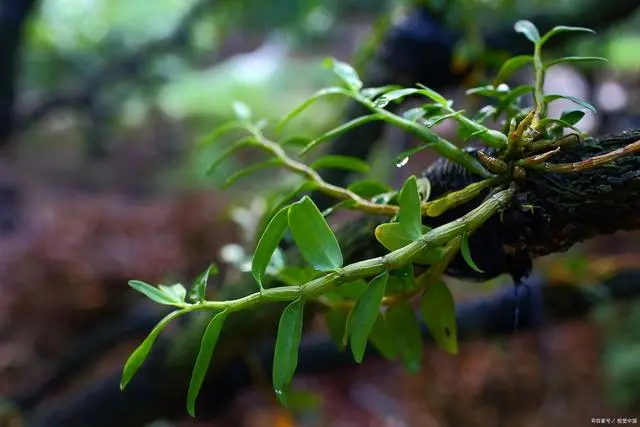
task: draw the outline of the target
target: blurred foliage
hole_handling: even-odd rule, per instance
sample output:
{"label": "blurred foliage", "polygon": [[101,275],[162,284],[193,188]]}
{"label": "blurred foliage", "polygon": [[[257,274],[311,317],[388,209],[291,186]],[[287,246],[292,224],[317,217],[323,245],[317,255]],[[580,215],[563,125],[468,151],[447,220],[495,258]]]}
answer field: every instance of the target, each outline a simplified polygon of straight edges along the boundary
{"label": "blurred foliage", "polygon": [[637,407],[640,403],[640,303],[636,301],[625,304],[608,304],[598,307],[593,317],[600,325],[605,342],[605,349],[603,355],[603,363],[606,375],[607,394],[612,404],[625,408]]}

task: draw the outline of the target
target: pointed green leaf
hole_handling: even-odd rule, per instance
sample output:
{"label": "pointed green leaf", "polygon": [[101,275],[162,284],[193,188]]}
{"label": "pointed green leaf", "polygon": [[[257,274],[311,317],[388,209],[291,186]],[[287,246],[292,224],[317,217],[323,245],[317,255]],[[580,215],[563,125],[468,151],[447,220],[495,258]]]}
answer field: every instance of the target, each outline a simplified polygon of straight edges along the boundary
{"label": "pointed green leaf", "polygon": [[289,121],[296,117],[303,112],[314,103],[320,99],[324,97],[332,95],[336,95],[351,96],[351,94],[345,89],[341,87],[328,87],[320,90],[306,100],[288,114],[280,121],[276,127],[276,133],[280,133]]}
{"label": "pointed green leaf", "polygon": [[429,143],[427,144],[421,144],[418,146],[407,150],[403,152],[396,156],[395,161],[396,166],[399,167],[403,166],[407,163],[409,158],[421,151],[425,150],[425,149],[433,147],[436,144]]}
{"label": "pointed green leaf", "polygon": [[571,96],[559,94],[551,94],[544,97],[546,103],[549,103],[558,99],[566,99],[571,101],[579,105],[596,114],[597,112],[596,108],[590,104],[578,98]]}
{"label": "pointed green leaf", "polygon": [[389,103],[393,101],[401,100],[406,97],[420,92],[420,89],[414,88],[402,88],[404,89],[399,89],[386,93],[375,100],[375,105],[380,108],[385,107]]}
{"label": "pointed green leaf", "polygon": [[357,204],[357,202],[353,200],[347,199],[349,200],[343,200],[328,208],[323,211],[322,212],[323,217],[327,217],[335,211],[341,209],[347,209],[354,208]]}
{"label": "pointed green leaf", "polygon": [[368,284],[364,279],[360,279],[350,282],[344,283],[336,287],[332,292],[333,293],[343,298],[352,299],[356,300],[360,298],[368,288]]}
{"label": "pointed green leaf", "polygon": [[400,86],[396,85],[389,85],[385,86],[372,88],[368,88],[362,89],[360,93],[365,97],[370,99],[374,99],[381,95],[385,93],[393,90],[400,89]]}
{"label": "pointed green leaf", "polygon": [[363,84],[354,68],[348,64],[337,60],[332,58],[326,58],[324,61],[324,66],[331,69],[340,79],[344,81],[346,85],[350,88],[352,92],[358,92],[363,86]]}
{"label": "pointed green leaf", "polygon": [[514,27],[516,32],[524,34],[529,40],[536,44],[540,41],[540,35],[538,30],[536,26],[531,22],[527,20],[521,20],[517,21]]}
{"label": "pointed green leaf", "polygon": [[372,279],[364,293],[358,300],[355,305],[350,316],[348,325],[350,337],[350,345],[354,359],[357,363],[361,363],[365,352],[367,341],[379,312],[380,305],[383,297],[388,277],[388,272],[384,272]]}
{"label": "pointed green leaf", "polygon": [[421,235],[422,225],[421,209],[416,177],[412,175],[405,182],[401,190],[399,198],[399,206],[398,221],[407,236],[414,240],[418,239]]}
{"label": "pointed green leaf", "polygon": [[303,149],[300,154],[304,154],[316,147],[320,143],[336,137],[352,129],[372,121],[378,120],[382,117],[378,114],[371,114],[364,116],[358,117],[331,130],[330,130],[324,134],[308,143]]}
{"label": "pointed green leaf", "polygon": [[298,299],[289,304],[284,310],[279,323],[276,341],[272,375],[273,385],[276,395],[283,405],[287,407],[287,390],[297,367],[298,357],[298,349],[300,342],[302,333],[304,300]]}
{"label": "pointed green leaf", "polygon": [[263,279],[270,261],[276,249],[280,243],[284,235],[288,225],[288,206],[279,210],[272,218],[266,227],[259,240],[254,253],[251,266],[252,275],[262,290],[263,288]]}
{"label": "pointed green leaf", "polygon": [[185,298],[187,292],[185,288],[182,284],[175,284],[170,286],[160,285],[158,287],[162,292],[175,302],[179,304],[185,302]]}
{"label": "pointed green leaf", "polygon": [[223,135],[228,133],[234,130],[247,129],[246,123],[239,121],[234,121],[225,123],[220,126],[202,138],[200,140],[198,144],[200,147],[211,144]]}
{"label": "pointed green leaf", "polygon": [[392,306],[386,311],[385,317],[393,335],[395,338],[399,353],[407,368],[410,372],[415,373],[419,371],[422,363],[423,343],[420,326],[412,308],[406,301],[405,302]]}
{"label": "pointed green leaf", "polygon": [[570,111],[564,111],[561,115],[560,120],[571,125],[575,125],[577,123],[584,117],[585,113],[585,111],[579,110],[572,110]]}
{"label": "pointed green leaf", "polygon": [[418,87],[421,88],[420,94],[425,96],[437,103],[443,106],[449,107],[449,101],[440,94],[432,89],[431,89],[426,86],[422,84],[417,84]]}
{"label": "pointed green leaf", "polygon": [[425,125],[429,128],[431,128],[444,121],[450,118],[454,118],[464,113],[464,110],[459,110],[451,113],[435,116],[425,120]]}
{"label": "pointed green leaf", "polygon": [[166,305],[176,305],[176,301],[172,296],[168,295],[159,289],[141,281],[135,280],[130,280],[128,283],[132,288],[158,303]]}
{"label": "pointed green leaf", "polygon": [[444,282],[440,281],[430,286],[428,286],[421,299],[420,308],[423,319],[437,344],[446,351],[452,354],[457,354],[458,350],[457,333],[457,327],[454,300],[448,287]]}
{"label": "pointed green leaf", "polygon": [[392,190],[390,186],[387,185],[374,180],[367,179],[363,180],[357,181],[348,186],[348,190],[349,190],[361,197],[367,198],[371,198],[380,194],[386,193]]}
{"label": "pointed green leaf", "polygon": [[383,357],[389,360],[395,360],[398,353],[398,349],[396,341],[391,329],[382,313],[379,313],[375,321],[371,332],[368,339]]}
{"label": "pointed green leaf", "polygon": [[572,62],[592,62],[599,61],[608,62],[607,58],[599,57],[563,57],[545,64],[545,68],[549,68],[556,65],[563,63]]}
{"label": "pointed green leaf", "polygon": [[216,170],[219,165],[225,160],[236,152],[245,147],[255,144],[255,139],[252,135],[234,143],[230,146],[214,159],[207,169],[205,173],[208,176],[212,175]]}
{"label": "pointed green leaf", "polygon": [[414,288],[415,280],[415,276],[413,264],[410,263],[402,267],[391,270],[387,283],[385,295],[393,295],[403,293],[409,291]]}
{"label": "pointed green leaf", "polygon": [[[413,242],[399,223],[385,223],[376,227],[375,232],[376,239],[389,251],[394,251],[403,247]],[[419,264],[426,265],[431,265],[438,261],[443,256],[440,247],[423,253],[419,253],[413,261]],[[431,229],[422,225],[422,235]]]}
{"label": "pointed green leaf", "polygon": [[461,252],[464,259],[467,264],[474,270],[480,273],[484,273],[484,271],[479,268],[472,259],[469,246],[469,238],[468,234],[464,233],[462,238],[461,247]]}
{"label": "pointed green leaf", "polygon": [[206,329],[202,338],[200,348],[193,370],[190,382],[187,399],[187,411],[193,417],[195,417],[195,403],[209,367],[213,354],[216,345],[225,320],[228,314],[228,309],[213,316]]}
{"label": "pointed green leaf", "polygon": [[467,95],[475,95],[491,97],[497,96],[497,94],[498,94],[494,85],[482,85],[484,86],[480,86],[468,89],[465,93]]}
{"label": "pointed green leaf", "polygon": [[240,179],[252,174],[256,172],[261,170],[279,166],[283,163],[277,158],[275,159],[271,159],[251,165],[234,173],[225,180],[222,185],[222,188],[227,188],[233,184]]}
{"label": "pointed green leaf", "polygon": [[340,247],[333,232],[317,207],[308,196],[304,196],[300,201],[293,204],[289,207],[288,213],[289,227],[294,240],[304,259],[317,270],[322,271],[328,271],[340,268],[343,264],[343,258]]}
{"label": "pointed green leaf", "polygon": [[141,344],[133,352],[125,363],[120,383],[120,389],[123,390],[131,380],[137,371],[142,365],[146,359],[155,341],[160,333],[169,322],[179,316],[186,312],[183,310],[177,310],[170,313],[161,320],[157,324]]}
{"label": "pointed green leaf", "polygon": [[343,342],[348,315],[348,311],[341,309],[330,309],[325,315],[325,322],[332,340],[337,346],[339,350],[343,351],[346,347]]}
{"label": "pointed green leaf", "polygon": [[402,113],[402,117],[407,120],[414,122],[424,117],[426,113],[426,111],[421,107],[415,107],[405,111]]}
{"label": "pointed green leaf", "polygon": [[239,101],[233,101],[232,106],[235,114],[238,118],[239,119],[243,121],[247,121],[251,119],[252,113],[248,105],[243,102]]}
{"label": "pointed green leaf", "polygon": [[188,294],[189,300],[193,302],[200,302],[204,301],[206,294],[206,289],[208,284],[208,280],[210,276],[218,274],[218,268],[216,264],[212,263],[208,267],[194,282]]}
{"label": "pointed green leaf", "polygon": [[533,57],[530,55],[522,55],[513,57],[508,60],[503,64],[493,82],[493,85],[497,87],[500,84],[507,81],[513,74],[515,72],[521,68],[533,62]]}
{"label": "pointed green leaf", "polygon": [[[572,129],[575,133],[581,134],[582,132],[581,130],[574,126],[570,123],[560,119],[550,118],[548,117],[540,120],[540,126],[544,128],[548,127],[552,123],[559,125],[559,128],[568,128]],[[556,130],[559,137],[563,133],[556,129]]]}
{"label": "pointed green leaf", "polygon": [[329,168],[349,170],[362,173],[369,172],[370,168],[368,163],[356,157],[337,155],[328,155],[320,158],[313,162],[310,166],[316,170],[325,168]]}
{"label": "pointed green leaf", "polygon": [[541,46],[545,44],[550,38],[558,34],[566,32],[583,32],[588,33],[595,34],[595,31],[591,29],[582,27],[562,26],[556,26],[544,35],[540,41]]}

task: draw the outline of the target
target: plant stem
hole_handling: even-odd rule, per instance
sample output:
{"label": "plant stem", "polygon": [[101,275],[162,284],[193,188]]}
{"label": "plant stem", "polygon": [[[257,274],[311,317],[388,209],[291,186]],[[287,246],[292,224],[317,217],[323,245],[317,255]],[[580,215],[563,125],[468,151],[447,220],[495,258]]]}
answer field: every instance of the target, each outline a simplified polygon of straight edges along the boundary
{"label": "plant stem", "polygon": [[348,265],[299,286],[291,286],[271,288],[260,291],[235,300],[223,301],[207,301],[197,304],[186,304],[179,306],[186,312],[205,310],[222,310],[237,311],[254,307],[265,301],[291,301],[301,297],[308,299],[316,297],[325,293],[340,284],[359,279],[370,277],[384,271],[401,267],[409,263],[420,253],[446,244],[465,232],[469,232],[477,228],[498,211],[506,206],[515,192],[515,186],[493,194],[478,207],[461,217],[453,221],[431,230],[410,244],[383,256],[366,260]]}

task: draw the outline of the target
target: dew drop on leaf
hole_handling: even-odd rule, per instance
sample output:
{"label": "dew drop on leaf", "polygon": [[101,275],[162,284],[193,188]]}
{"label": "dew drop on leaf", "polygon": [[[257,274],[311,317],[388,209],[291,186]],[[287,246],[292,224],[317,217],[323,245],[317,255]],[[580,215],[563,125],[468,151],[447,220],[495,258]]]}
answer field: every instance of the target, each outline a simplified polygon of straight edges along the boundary
{"label": "dew drop on leaf", "polygon": [[382,97],[377,98],[374,103],[375,107],[379,108],[383,108],[390,103],[387,97],[383,96],[380,96]]}
{"label": "dew drop on leaf", "polygon": [[400,159],[395,162],[396,167],[400,168],[404,166],[408,163],[409,159],[409,157],[405,157],[401,159]]}

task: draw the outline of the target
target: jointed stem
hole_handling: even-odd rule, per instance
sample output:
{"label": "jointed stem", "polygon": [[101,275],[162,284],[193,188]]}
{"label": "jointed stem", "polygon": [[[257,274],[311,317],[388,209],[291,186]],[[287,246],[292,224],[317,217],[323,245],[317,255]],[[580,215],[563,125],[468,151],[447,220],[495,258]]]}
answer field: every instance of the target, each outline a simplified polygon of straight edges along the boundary
{"label": "jointed stem", "polygon": [[[237,311],[254,307],[265,301],[292,301],[301,297],[307,299],[314,298],[327,292],[337,285],[359,279],[371,277],[384,271],[401,267],[411,262],[420,253],[449,243],[446,256],[451,255],[452,245],[459,241],[455,239],[463,233],[473,231],[506,205],[514,194],[515,190],[513,186],[508,189],[496,193],[491,196],[475,209],[458,219],[431,230],[410,244],[380,257],[374,258],[348,265],[299,286],[274,287],[257,292],[238,299],[226,301],[207,301],[197,304],[176,305],[185,312],[205,310],[222,310]],[[430,277],[428,269],[426,277],[420,276],[417,280],[418,286]],[[441,265],[437,264],[437,269],[446,268],[447,261]]]}

